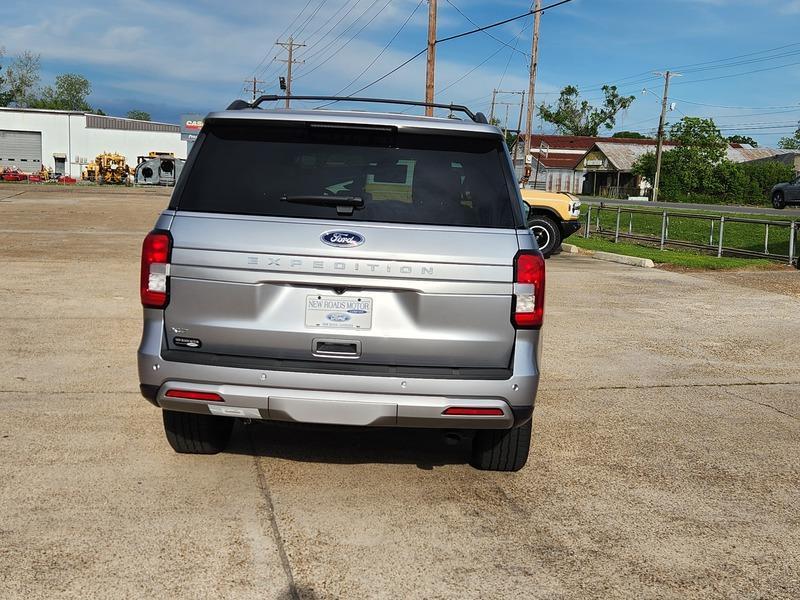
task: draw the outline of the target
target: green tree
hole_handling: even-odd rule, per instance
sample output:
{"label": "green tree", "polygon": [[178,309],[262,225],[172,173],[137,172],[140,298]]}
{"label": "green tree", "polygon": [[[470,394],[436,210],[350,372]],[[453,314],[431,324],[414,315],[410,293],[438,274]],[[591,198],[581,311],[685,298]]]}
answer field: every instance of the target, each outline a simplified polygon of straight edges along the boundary
{"label": "green tree", "polygon": [[637,139],[654,139],[650,137],[637,132],[631,131],[621,131],[615,133],[610,137],[614,138]]}
{"label": "green tree", "polygon": [[799,125],[793,136],[789,137],[784,137],[780,139],[778,144],[779,148],[783,149],[796,150],[800,150],[800,127]]}
{"label": "green tree", "polygon": [[[726,148],[728,140],[721,135],[713,120],[687,117],[669,128],[669,137],[678,146],[663,153],[660,186],[660,197],[669,200],[684,200],[757,204],[767,201],[767,193],[775,183],[788,180],[792,174],[792,167],[776,162],[736,164],[726,159]],[[633,172],[652,182],[655,174],[655,154],[651,152],[640,157],[634,164]]]}
{"label": "green tree", "polygon": [[789,181],[795,177],[794,167],[776,160],[770,160],[768,161],[751,162],[741,164],[742,169],[748,178],[752,187],[752,192],[756,197],[767,198],[772,187],[777,183]]}
{"label": "green tree", "polygon": [[138,120],[143,121],[151,121],[151,114],[145,111],[136,109],[132,109],[126,114],[126,118]]}
{"label": "green tree", "polygon": [[615,124],[616,116],[620,111],[629,108],[636,96],[620,96],[616,86],[606,85],[602,87],[605,98],[601,107],[594,107],[586,100],[581,100],[578,88],[574,86],[567,86],[561,90],[560,96],[555,106],[543,104],[539,107],[539,115],[545,121],[554,125],[559,133],[571,135],[588,136],[597,136],[601,127],[612,129]]}
{"label": "green tree", "polygon": [[6,87],[5,79],[2,72],[3,68],[2,62],[5,55],[5,48],[2,46],[0,46],[0,106],[7,106],[9,97]]}
{"label": "green tree", "polygon": [[755,148],[758,147],[758,143],[751,137],[739,134],[738,134],[727,137],[728,143],[733,144],[747,144]]}
{"label": "green tree", "polygon": [[86,99],[91,94],[91,84],[87,78],[78,74],[68,73],[56,76],[54,86],[46,86],[42,91],[41,96],[31,103],[31,106],[38,108],[92,112],[92,108]]}
{"label": "green tree", "polygon": [[[14,105],[19,106],[27,106],[34,100],[35,90],[40,78],[40,55],[28,51],[24,51],[14,57],[0,80],[0,106]],[[0,51],[0,58],[2,58],[2,51]]]}

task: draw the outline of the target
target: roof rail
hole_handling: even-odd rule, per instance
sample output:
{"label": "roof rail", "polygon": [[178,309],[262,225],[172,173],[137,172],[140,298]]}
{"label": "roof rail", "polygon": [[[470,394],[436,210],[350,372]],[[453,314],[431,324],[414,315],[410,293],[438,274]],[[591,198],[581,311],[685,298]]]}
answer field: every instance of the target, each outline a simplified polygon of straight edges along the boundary
{"label": "roof rail", "polygon": [[[474,122],[487,124],[488,120],[482,112],[474,113],[464,105],[421,102],[420,101],[377,98],[330,96],[307,96],[291,95],[290,100],[305,100],[337,102],[342,101],[368,103],[391,104],[440,108],[464,113]],[[251,103],[241,100],[236,100],[229,105],[228,110],[238,110],[248,108],[257,108],[263,102],[286,100],[287,96],[271,95],[262,95]]]}

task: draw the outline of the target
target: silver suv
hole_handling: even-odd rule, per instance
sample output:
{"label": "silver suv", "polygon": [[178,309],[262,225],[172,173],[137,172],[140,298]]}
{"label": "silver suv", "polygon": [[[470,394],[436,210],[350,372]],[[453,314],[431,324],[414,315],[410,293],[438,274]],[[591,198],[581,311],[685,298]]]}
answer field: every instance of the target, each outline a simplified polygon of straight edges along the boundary
{"label": "silver suv", "polygon": [[225,449],[235,418],[343,425],[441,428],[472,439],[472,464],[479,469],[513,471],[525,465],[529,449],[532,413],[539,378],[540,336],[544,305],[545,264],[525,223],[525,213],[501,131],[464,107],[448,105],[444,108],[465,113],[467,120],[334,110],[265,110],[257,105],[278,98],[266,95],[251,105],[241,101],[207,117],[168,206],[142,244],[141,298],[144,309],[143,337],[137,354],[141,394],[162,410],[167,439],[177,453],[215,453]]}

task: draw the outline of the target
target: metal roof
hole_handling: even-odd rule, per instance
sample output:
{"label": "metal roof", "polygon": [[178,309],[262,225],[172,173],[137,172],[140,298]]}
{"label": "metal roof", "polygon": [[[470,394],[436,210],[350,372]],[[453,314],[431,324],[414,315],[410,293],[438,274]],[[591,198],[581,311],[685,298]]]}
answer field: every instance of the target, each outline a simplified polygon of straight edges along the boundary
{"label": "metal roof", "polygon": [[20,107],[0,107],[0,111],[29,113],[50,114],[79,115],[83,115],[86,114],[82,111],[61,110],[51,109],[24,108]]}
{"label": "metal roof", "polygon": [[[594,147],[598,149],[606,156],[613,167],[618,171],[627,172],[631,171],[636,160],[647,153],[655,152],[656,145],[654,141],[649,144],[635,143],[597,142]],[[663,147],[665,151],[676,147],[674,145],[665,143]]]}
{"label": "metal roof", "polygon": [[[604,154],[616,171],[630,172],[637,159],[645,154],[656,151],[656,143],[651,140],[644,144],[642,139],[631,143],[612,142],[607,140],[595,143],[591,150],[596,148]],[[726,158],[735,163],[740,163],[755,160],[769,158],[785,153],[785,151],[771,148],[756,148],[727,146],[726,151]],[[676,148],[676,144],[664,143],[664,152]]]}
{"label": "metal roof", "polygon": [[117,129],[137,131],[156,131],[179,132],[180,128],[178,125],[153,121],[146,121],[106,115],[100,115],[83,111],[10,107],[0,107],[0,111],[8,112],[62,115],[83,116],[87,117],[87,128],[102,129]]}
{"label": "metal roof", "polygon": [[621,138],[594,136],[574,136],[533,134],[531,137],[531,148],[537,148],[543,141],[551,150],[589,150],[595,143],[604,142],[610,143],[652,145],[655,144],[655,140],[647,138]]}
{"label": "metal roof", "polygon": [[727,157],[730,161],[737,163],[747,162],[754,160],[774,157],[781,154],[785,154],[786,150],[767,148],[737,147],[733,147],[729,146],[726,151]]}
{"label": "metal roof", "polygon": [[152,121],[146,121],[133,119],[91,114],[86,113],[86,127],[92,129],[108,129],[132,131],[167,132],[176,133],[180,133],[180,126],[176,125]]}

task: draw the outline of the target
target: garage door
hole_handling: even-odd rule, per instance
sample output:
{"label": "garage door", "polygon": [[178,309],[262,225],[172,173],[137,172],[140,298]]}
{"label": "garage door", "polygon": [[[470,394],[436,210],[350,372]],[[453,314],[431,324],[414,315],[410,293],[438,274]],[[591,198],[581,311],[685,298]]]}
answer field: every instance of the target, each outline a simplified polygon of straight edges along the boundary
{"label": "garage door", "polygon": [[0,130],[0,168],[7,167],[18,167],[21,172],[36,172],[41,169],[42,153],[41,132],[31,132]]}

